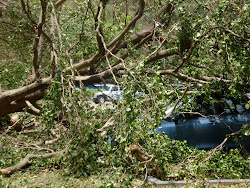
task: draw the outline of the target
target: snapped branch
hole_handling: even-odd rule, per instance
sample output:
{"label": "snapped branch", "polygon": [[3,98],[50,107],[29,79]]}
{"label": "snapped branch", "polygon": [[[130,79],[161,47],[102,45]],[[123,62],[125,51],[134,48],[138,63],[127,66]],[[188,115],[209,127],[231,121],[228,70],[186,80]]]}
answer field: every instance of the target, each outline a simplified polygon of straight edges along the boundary
{"label": "snapped branch", "polygon": [[66,149],[64,149],[64,150],[56,152],[52,152],[47,154],[40,155],[36,155],[30,154],[26,155],[26,157],[21,160],[18,164],[7,168],[1,169],[0,170],[1,174],[4,175],[8,175],[13,173],[14,172],[19,170],[32,163],[30,160],[32,159],[39,158],[45,159],[47,158],[56,157],[66,152]]}

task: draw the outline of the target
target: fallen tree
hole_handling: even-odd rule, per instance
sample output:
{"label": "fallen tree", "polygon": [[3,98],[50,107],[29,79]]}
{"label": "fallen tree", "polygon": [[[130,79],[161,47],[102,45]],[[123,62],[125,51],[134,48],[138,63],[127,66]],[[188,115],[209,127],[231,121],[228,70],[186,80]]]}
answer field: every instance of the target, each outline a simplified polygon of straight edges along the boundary
{"label": "fallen tree", "polygon": [[[126,21],[126,25],[109,40],[105,39],[104,29],[102,24],[103,15],[106,9],[112,7],[109,1],[100,1],[96,13],[93,8],[93,2],[88,1],[87,6],[87,12],[84,18],[84,23],[89,12],[95,24],[95,29],[93,32],[96,36],[98,50],[91,55],[75,62],[73,55],[74,48],[82,41],[81,37],[72,47],[65,45],[64,50],[60,50],[61,46],[57,44],[57,40],[62,43],[62,30],[60,25],[59,14],[56,9],[64,5],[68,1],[59,1],[54,4],[45,0],[40,2],[40,13],[38,22],[35,21],[33,13],[28,4],[21,0],[21,7],[13,7],[16,8],[21,8],[26,17],[26,19],[34,33],[32,65],[32,79],[29,79],[25,85],[17,89],[8,90],[0,92],[0,117],[17,111],[21,111],[26,107],[31,107],[31,111],[38,114],[31,106],[36,106],[36,101],[42,99],[46,91],[50,86],[54,78],[59,67],[60,58],[64,53],[70,66],[64,68],[61,72],[64,78],[71,73],[72,79],[82,84],[86,85],[104,81],[114,77],[115,75],[119,77],[122,70],[126,70],[124,74],[128,74],[139,63],[135,62],[128,66],[126,59],[130,62],[131,56],[130,50],[141,51],[146,48],[149,54],[145,54],[145,59],[143,63],[150,66],[162,59],[169,57],[179,56],[177,62],[169,61],[169,65],[162,70],[160,70],[162,75],[168,75],[185,82],[196,82],[204,84],[208,84],[214,80],[221,80],[229,83],[233,83],[233,76],[227,75],[216,72],[217,77],[201,74],[189,76],[185,70],[188,66],[195,65],[188,62],[192,62],[192,57],[195,56],[194,51],[202,46],[206,47],[206,41],[211,39],[215,32],[220,32],[226,37],[232,37],[232,40],[241,40],[245,41],[245,45],[249,46],[249,40],[242,35],[233,30],[221,25],[203,27],[198,25],[194,28],[191,39],[190,31],[186,31],[190,26],[188,22],[180,16],[179,22],[176,16],[176,2],[167,1],[162,8],[157,11],[151,21],[145,21],[146,14],[145,9],[146,4],[144,0],[138,1],[138,8],[134,11],[135,15],[131,17],[130,21]],[[45,77],[42,73],[42,59],[48,57],[42,52],[46,50],[51,54],[51,63],[46,65],[51,68],[49,77]],[[149,23],[136,32],[130,35],[130,31],[136,28],[139,19]],[[146,47],[148,44],[152,45],[156,45],[159,44],[156,50],[150,52],[151,49]],[[198,33],[200,35],[196,38],[193,36]],[[168,19],[163,17],[168,14]],[[165,31],[161,33],[159,29]],[[186,45],[189,41],[190,45]],[[211,49],[215,48],[211,45]],[[205,73],[207,71],[201,70]]]}
{"label": "fallen tree", "polygon": [[[210,158],[203,162],[202,157],[206,155],[194,149],[195,155],[191,160],[187,155],[193,154],[192,150],[181,143],[169,140],[163,135],[157,135],[149,133],[163,120],[165,104],[174,104],[174,109],[180,101],[189,105],[190,98],[186,94],[195,95],[203,94],[210,100],[217,94],[224,97],[234,97],[236,101],[240,101],[245,92],[249,92],[249,66],[247,61],[249,49],[249,36],[247,4],[243,2],[236,4],[225,1],[211,1],[207,2],[193,1],[188,2],[184,1],[107,0],[69,1],[64,0],[52,1],[45,0],[31,1],[17,0],[8,6],[1,21],[1,60],[0,117],[16,112],[30,112],[37,115],[41,115],[41,126],[47,126],[45,130],[54,128],[55,124],[63,124],[64,129],[62,137],[66,143],[71,142],[66,157],[68,167],[79,176],[90,174],[98,168],[109,168],[111,163],[112,168],[122,167],[121,173],[134,169],[147,175],[153,174],[165,178],[183,178],[185,174],[193,178],[204,178],[204,173]],[[91,93],[84,86],[91,85],[95,83],[112,83],[124,87],[122,99],[113,106],[97,105],[91,105]],[[1,170],[3,174],[9,174],[29,164],[31,159],[53,157],[62,153],[49,149],[47,154],[35,155],[28,154],[19,164]],[[195,165],[195,174],[189,168],[189,163],[181,164],[184,155],[189,161],[191,165]],[[32,149],[42,149],[40,143],[32,145]],[[58,141],[58,137],[44,144],[54,143]],[[243,161],[241,168],[247,171],[246,165]],[[211,169],[211,177],[215,174],[215,169]],[[172,175],[180,171],[182,176]],[[215,161],[217,152],[212,154]],[[175,169],[178,162],[181,167]],[[230,162],[228,169],[233,169]],[[178,84],[184,87],[179,89]],[[232,171],[223,173],[227,175]],[[75,89],[80,85],[80,90]],[[235,154],[241,161],[241,157]]]}

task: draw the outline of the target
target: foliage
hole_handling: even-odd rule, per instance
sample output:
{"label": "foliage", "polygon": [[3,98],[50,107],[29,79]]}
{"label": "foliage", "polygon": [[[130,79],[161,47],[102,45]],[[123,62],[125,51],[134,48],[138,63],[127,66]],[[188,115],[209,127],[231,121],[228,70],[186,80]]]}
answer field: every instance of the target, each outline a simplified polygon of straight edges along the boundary
{"label": "foliage", "polygon": [[[136,75],[136,81],[128,76],[123,84],[123,97],[115,108],[111,108],[106,104],[90,107],[88,90],[74,90],[71,96],[67,96],[63,93],[61,100],[68,113],[66,119],[70,119],[69,124],[69,128],[66,135],[71,141],[67,156],[64,160],[65,169],[66,174],[73,174],[78,177],[82,176],[87,177],[97,173],[101,168],[109,173],[117,173],[119,177],[128,174],[135,174],[139,177],[145,174],[146,168],[151,169],[152,167],[150,164],[145,168],[135,156],[130,164],[126,161],[133,154],[125,150],[131,145],[136,143],[143,147],[148,154],[153,154],[156,163],[162,171],[162,180],[173,180],[172,176],[174,176],[174,180],[212,178],[248,178],[249,164],[249,155],[243,155],[238,149],[227,151],[221,151],[217,150],[205,151],[189,147],[183,142],[171,140],[164,134],[158,134],[153,131],[160,121],[163,114],[165,101],[172,101],[167,95],[167,87],[159,84],[160,75],[156,74],[148,79],[148,77]],[[113,113],[118,123],[115,126],[108,129],[108,133],[104,138],[95,131],[104,124]],[[105,186],[112,185],[112,181],[117,181],[116,177],[110,178]],[[135,95],[136,91],[140,91],[142,95]],[[126,182],[120,182],[126,184],[130,178],[126,176]],[[72,101],[78,101],[73,104]],[[61,93],[60,87],[58,87]]]}
{"label": "foliage", "polygon": [[10,61],[3,64],[0,69],[0,81],[2,85],[2,89],[4,90],[13,89],[18,87],[22,85],[29,75],[29,68],[25,63],[21,62],[16,62]]}
{"label": "foliage", "polygon": [[[27,136],[28,135],[20,135],[19,133],[13,132],[15,133],[9,133],[5,135],[1,135],[1,148],[0,153],[1,157],[0,162],[0,169],[4,168],[18,164],[22,158],[24,158],[26,155],[31,153],[36,154],[41,154],[41,153],[35,150],[30,146],[30,147],[24,144],[29,142],[30,141],[35,142],[43,141],[47,138],[47,134],[41,135],[35,135],[35,134]],[[33,166],[31,166],[30,171],[38,171],[37,167],[47,168],[51,167],[52,162],[53,164],[53,159],[45,160],[47,159],[38,159],[33,161]]]}
{"label": "foliage", "polygon": [[[29,49],[32,44],[32,31],[29,24],[28,25],[27,19],[22,13],[20,9],[19,4],[16,0],[14,0],[11,5],[12,6],[7,6],[7,9],[4,15],[5,20],[1,19],[0,29],[1,29],[0,41],[1,39],[1,60],[7,60],[16,61],[26,62],[27,63],[30,59],[31,58]],[[6,66],[8,63],[8,61],[6,61]],[[14,50],[9,50],[12,49]]]}

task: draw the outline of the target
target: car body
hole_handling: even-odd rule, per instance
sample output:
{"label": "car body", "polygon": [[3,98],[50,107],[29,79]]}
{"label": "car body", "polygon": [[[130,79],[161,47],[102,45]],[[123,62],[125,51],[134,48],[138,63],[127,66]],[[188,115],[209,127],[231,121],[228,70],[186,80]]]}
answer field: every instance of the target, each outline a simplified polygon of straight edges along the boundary
{"label": "car body", "polygon": [[97,84],[99,85],[94,85],[96,88],[100,90],[100,91],[95,93],[93,99],[96,103],[103,103],[107,101],[111,101],[115,100],[116,101],[120,99],[121,98],[121,94],[123,87],[117,85],[111,84]]}
{"label": "car body", "polygon": [[[193,146],[200,149],[210,149],[215,147],[222,143],[226,136],[236,132],[240,130],[243,125],[250,123],[250,111],[244,108],[244,104],[239,104],[241,105],[236,105],[236,107],[233,111],[229,109],[223,109],[224,113],[219,112],[216,114],[206,114],[205,116],[199,117],[196,115],[194,115],[178,114],[169,118],[166,120],[162,121],[160,126],[156,128],[156,132],[163,132],[167,134],[169,138],[182,141],[186,140],[189,146]],[[250,152],[250,136],[246,136],[245,140],[238,139],[239,142],[235,141],[230,137],[228,141],[225,143],[224,147],[229,148],[234,148],[239,147],[239,144],[243,145]],[[172,111],[173,107],[171,107],[166,111],[166,116]],[[227,101],[228,105],[232,105],[232,101]],[[179,107],[183,104],[178,104]],[[205,110],[209,111],[209,109],[205,109]]]}

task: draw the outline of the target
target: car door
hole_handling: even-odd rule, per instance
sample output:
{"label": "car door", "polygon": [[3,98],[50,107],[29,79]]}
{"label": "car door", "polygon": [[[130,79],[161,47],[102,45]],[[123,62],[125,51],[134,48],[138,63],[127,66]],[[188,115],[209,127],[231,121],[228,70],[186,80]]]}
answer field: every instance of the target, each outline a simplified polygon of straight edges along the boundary
{"label": "car door", "polygon": [[112,95],[112,98],[115,100],[119,100],[121,97],[121,92],[123,88],[118,86],[113,86],[111,91]]}

